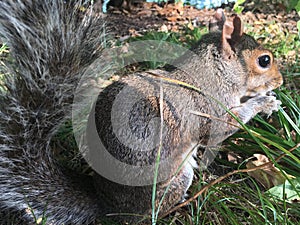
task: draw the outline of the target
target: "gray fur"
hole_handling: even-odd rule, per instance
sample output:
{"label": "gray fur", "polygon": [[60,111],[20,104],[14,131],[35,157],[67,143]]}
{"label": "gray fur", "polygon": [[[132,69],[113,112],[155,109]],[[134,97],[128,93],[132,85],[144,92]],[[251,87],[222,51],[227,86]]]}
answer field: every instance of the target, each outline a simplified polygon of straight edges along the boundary
{"label": "gray fur", "polygon": [[[27,210],[31,206],[37,219],[45,213],[48,222],[56,224],[86,224],[94,221],[98,212],[99,207],[94,197],[87,192],[91,187],[82,188],[79,184],[80,176],[75,179],[66,175],[53,160],[52,152],[49,143],[53,135],[61,124],[69,117],[70,105],[77,82],[87,66],[101,53],[103,43],[104,27],[103,20],[89,16],[89,11],[85,15],[78,10],[78,5],[65,3],[59,0],[2,0],[0,4],[0,32],[3,41],[10,47],[11,61],[7,61],[6,68],[1,68],[6,70],[5,89],[1,91],[0,120],[1,125],[0,138],[0,209],[3,214],[16,212],[25,223],[33,222],[33,215]],[[2,217],[1,224],[6,222]]]}

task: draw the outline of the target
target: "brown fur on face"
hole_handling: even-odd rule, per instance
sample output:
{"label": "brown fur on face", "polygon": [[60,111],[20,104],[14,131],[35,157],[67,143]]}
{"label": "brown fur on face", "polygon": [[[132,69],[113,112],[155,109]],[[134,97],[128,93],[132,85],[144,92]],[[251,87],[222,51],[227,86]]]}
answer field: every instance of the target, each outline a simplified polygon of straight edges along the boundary
{"label": "brown fur on face", "polygon": [[[247,84],[247,91],[246,96],[254,96],[258,94],[264,94],[267,92],[277,88],[282,85],[283,79],[281,74],[275,61],[272,53],[268,50],[262,48],[258,48],[253,50],[245,50],[243,53],[244,60],[248,62],[247,64],[248,74],[249,74]],[[263,56],[266,55],[270,57],[270,63],[266,68],[259,66],[259,57]]]}

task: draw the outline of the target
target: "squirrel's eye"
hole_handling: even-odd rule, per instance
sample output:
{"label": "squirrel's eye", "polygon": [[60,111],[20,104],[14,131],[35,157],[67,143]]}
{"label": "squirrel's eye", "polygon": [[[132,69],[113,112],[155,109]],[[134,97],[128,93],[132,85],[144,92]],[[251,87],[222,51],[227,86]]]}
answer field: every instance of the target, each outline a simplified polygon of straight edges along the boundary
{"label": "squirrel's eye", "polygon": [[259,65],[263,68],[265,68],[269,67],[270,63],[271,63],[271,59],[269,55],[263,55],[259,57],[258,60]]}

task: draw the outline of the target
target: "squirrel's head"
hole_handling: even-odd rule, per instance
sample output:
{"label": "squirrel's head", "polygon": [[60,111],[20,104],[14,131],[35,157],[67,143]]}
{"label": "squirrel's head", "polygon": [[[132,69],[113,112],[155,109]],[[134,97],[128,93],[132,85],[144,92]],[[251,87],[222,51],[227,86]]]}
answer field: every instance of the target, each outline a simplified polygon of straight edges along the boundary
{"label": "squirrel's head", "polygon": [[246,86],[247,86],[247,92],[245,95],[250,97],[258,95],[258,94],[263,95],[272,90],[277,88],[282,85],[283,79],[281,74],[278,69],[277,63],[274,59],[273,55],[270,51],[265,49],[261,47],[257,47],[257,48],[249,50],[250,49],[245,49],[242,53],[243,57],[245,61],[248,75]]}
{"label": "squirrel's head", "polygon": [[234,60],[238,60],[247,74],[244,85],[246,86],[246,91],[245,95],[249,97],[259,95],[263,95],[272,90],[282,85],[283,81],[282,76],[278,69],[277,65],[272,53],[268,50],[264,49],[261,45],[257,43],[253,37],[243,33],[243,26],[240,17],[236,15],[226,19],[222,9],[218,9],[213,20],[212,21],[209,26],[210,32],[215,32],[213,31],[221,32],[221,51],[223,60],[229,61]]}

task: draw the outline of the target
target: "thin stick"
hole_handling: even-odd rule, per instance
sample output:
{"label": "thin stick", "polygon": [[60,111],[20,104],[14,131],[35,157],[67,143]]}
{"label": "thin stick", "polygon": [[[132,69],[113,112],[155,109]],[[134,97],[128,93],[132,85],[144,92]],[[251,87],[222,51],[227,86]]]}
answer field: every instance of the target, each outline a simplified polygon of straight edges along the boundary
{"label": "thin stick", "polygon": [[159,166],[161,158],[161,153],[163,142],[163,127],[164,123],[163,112],[163,99],[164,95],[163,91],[162,82],[161,80],[160,89],[160,97],[159,101],[160,117],[160,141],[156,159],[155,166],[154,180],[153,184],[152,197],[152,225],[155,225],[157,221],[158,215],[158,210],[156,214],[155,207],[156,193],[157,187],[157,183]]}
{"label": "thin stick", "polygon": [[195,115],[196,115],[210,119],[219,121],[230,125],[236,127],[240,129],[242,129],[242,127],[237,125],[238,124],[235,124],[231,122],[226,121],[217,117],[213,116],[209,114],[198,112],[199,111],[190,110],[190,113],[194,114]]}

